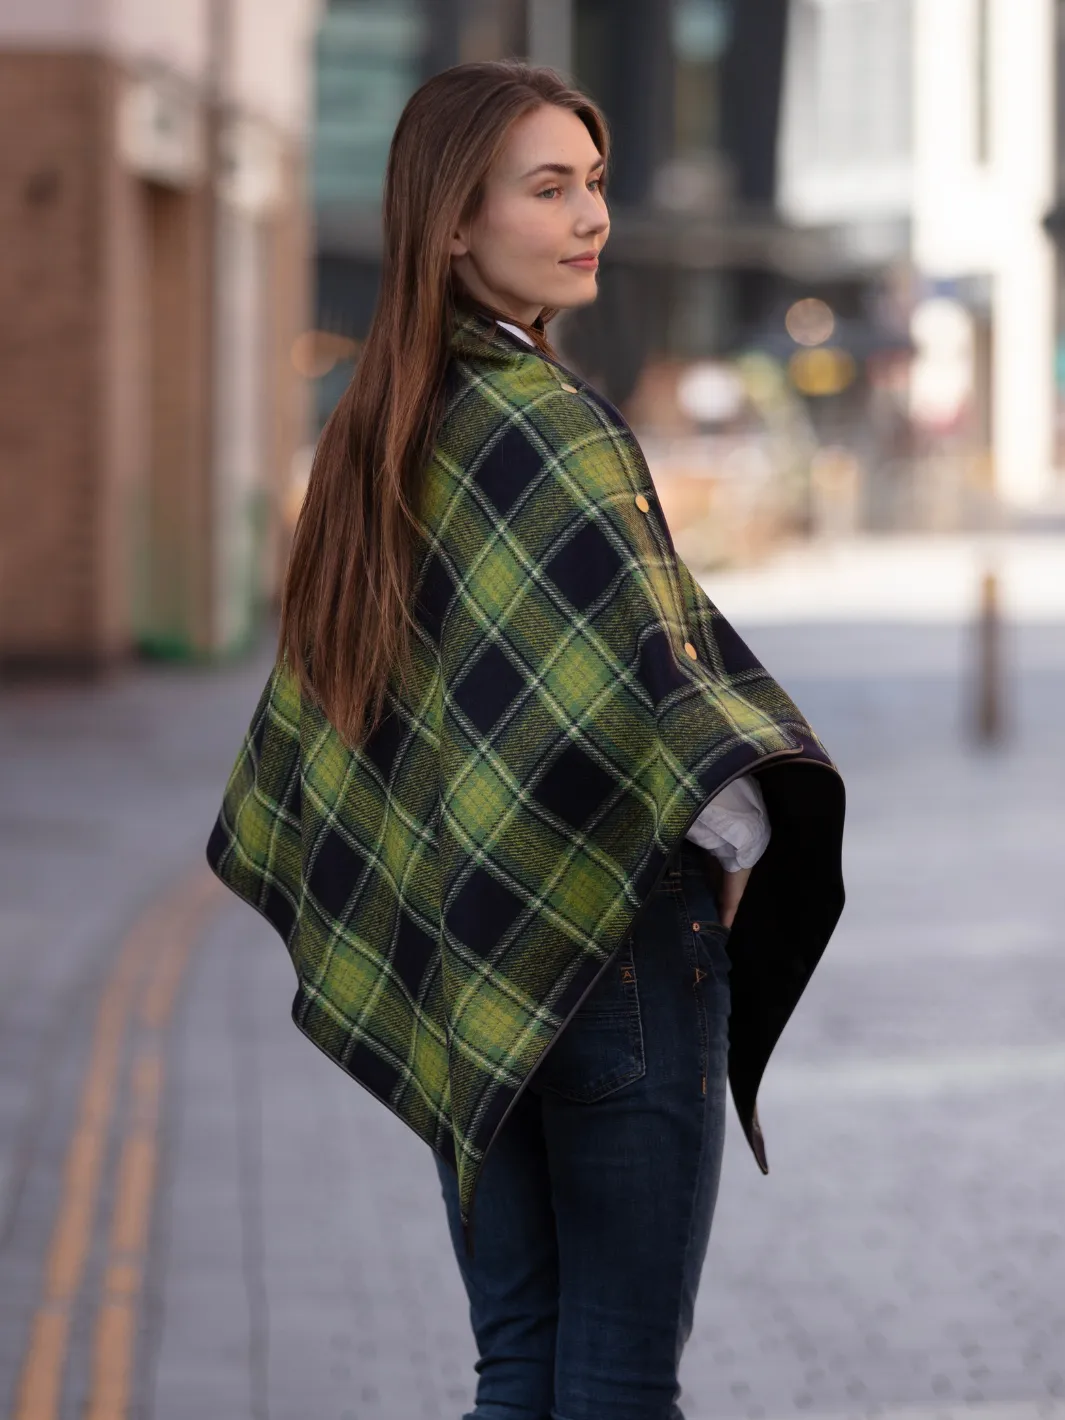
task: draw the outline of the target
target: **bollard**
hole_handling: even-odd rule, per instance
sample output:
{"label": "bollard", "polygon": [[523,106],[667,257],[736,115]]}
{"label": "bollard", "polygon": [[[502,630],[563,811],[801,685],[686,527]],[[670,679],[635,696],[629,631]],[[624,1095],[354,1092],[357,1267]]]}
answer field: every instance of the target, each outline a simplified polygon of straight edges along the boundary
{"label": "bollard", "polygon": [[1003,729],[1001,641],[1001,612],[998,575],[989,569],[984,573],[981,583],[977,649],[976,730],[978,740],[984,744],[996,744],[1002,739]]}

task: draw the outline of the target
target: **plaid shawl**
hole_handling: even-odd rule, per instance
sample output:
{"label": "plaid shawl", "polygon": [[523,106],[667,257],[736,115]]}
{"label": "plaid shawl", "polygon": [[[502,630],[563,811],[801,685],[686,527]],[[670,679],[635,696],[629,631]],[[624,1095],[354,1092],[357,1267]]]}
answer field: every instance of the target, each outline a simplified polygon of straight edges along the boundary
{"label": "plaid shawl", "polygon": [[844,791],[832,761],[795,705],[759,663],[677,558],[639,445],[617,409],[579,378],[478,315],[465,311],[453,325],[444,417],[424,480],[413,675],[405,691],[393,686],[387,717],[357,752],[350,751],[280,663],[267,682],[233,771],[206,853],[218,877],[271,922],[287,943],[299,980],[292,1015],[300,1030],[457,1168],[465,1220],[487,1148],[537,1064],[627,935],[689,825],[716,791],[741,774],[758,771],[774,833],[754,872],[729,939],[734,962],[730,1082],[747,1137],[765,1170],[754,1099],[769,1054],[834,928],[843,902],[840,862]]}

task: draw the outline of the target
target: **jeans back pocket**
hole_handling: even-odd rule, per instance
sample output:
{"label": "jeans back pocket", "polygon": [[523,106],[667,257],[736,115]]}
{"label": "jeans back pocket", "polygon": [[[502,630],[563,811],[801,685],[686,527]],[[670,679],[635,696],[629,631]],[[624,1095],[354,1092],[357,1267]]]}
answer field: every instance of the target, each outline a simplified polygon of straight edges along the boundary
{"label": "jeans back pocket", "polygon": [[566,1023],[537,1068],[532,1086],[575,1102],[594,1103],[644,1075],[646,1067],[637,983],[630,943],[609,964],[570,1020]]}

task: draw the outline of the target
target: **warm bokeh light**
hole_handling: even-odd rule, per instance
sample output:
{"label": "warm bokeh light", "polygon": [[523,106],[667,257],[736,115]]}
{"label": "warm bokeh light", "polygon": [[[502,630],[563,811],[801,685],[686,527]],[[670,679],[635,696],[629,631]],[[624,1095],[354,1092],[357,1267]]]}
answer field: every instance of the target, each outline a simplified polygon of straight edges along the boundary
{"label": "warm bokeh light", "polygon": [[797,351],[788,362],[788,374],[795,388],[802,394],[817,397],[839,394],[852,383],[856,375],[856,366],[853,357],[846,351],[837,347],[821,346],[817,348]]}
{"label": "warm bokeh light", "polygon": [[812,297],[799,300],[790,307],[785,318],[785,325],[789,335],[798,344],[811,347],[821,345],[831,337],[835,328],[835,317],[830,307],[822,300]]}
{"label": "warm bokeh light", "polygon": [[290,355],[292,366],[302,377],[310,379],[320,378],[328,373],[341,361],[354,359],[358,350],[358,342],[350,338],[321,330],[307,330],[298,335],[292,345]]}

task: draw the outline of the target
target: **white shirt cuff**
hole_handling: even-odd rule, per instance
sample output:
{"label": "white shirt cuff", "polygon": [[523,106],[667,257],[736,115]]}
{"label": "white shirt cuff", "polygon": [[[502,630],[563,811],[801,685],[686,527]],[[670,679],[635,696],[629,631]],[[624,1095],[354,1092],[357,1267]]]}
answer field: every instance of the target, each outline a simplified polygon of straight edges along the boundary
{"label": "white shirt cuff", "polygon": [[763,854],[770,840],[770,823],[760,787],[752,776],[743,776],[727,786],[708,803],[687,832],[686,837],[711,853],[718,859],[725,871],[733,872],[753,866]]}

